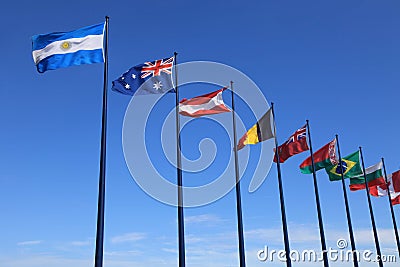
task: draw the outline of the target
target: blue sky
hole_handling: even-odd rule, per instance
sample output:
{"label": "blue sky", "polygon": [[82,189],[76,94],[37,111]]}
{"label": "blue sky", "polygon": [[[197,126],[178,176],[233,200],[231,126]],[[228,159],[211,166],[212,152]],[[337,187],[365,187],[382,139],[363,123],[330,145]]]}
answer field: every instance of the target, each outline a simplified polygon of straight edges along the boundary
{"label": "blue sky", "polygon": [[[314,150],[322,146],[339,134],[342,155],[350,154],[362,146],[366,167],[375,164],[384,156],[389,173],[399,169],[398,113],[400,56],[399,18],[400,3],[396,1],[351,0],[347,1],[178,1],[129,2],[125,1],[75,1],[61,2],[44,0],[39,3],[30,1],[1,3],[3,18],[0,73],[0,119],[2,127],[0,142],[0,266],[24,267],[93,266],[96,223],[101,117],[102,63],[51,71],[41,74],[37,73],[31,54],[31,35],[56,31],[69,31],[104,21],[104,15],[110,16],[109,76],[110,82],[132,66],[151,60],[168,57],[177,50],[179,62],[210,61],[226,64],[244,73],[259,87],[266,100],[275,102],[278,139],[281,143],[309,119],[311,124]],[[177,208],[158,202],[143,191],[133,179],[125,162],[122,142],[123,124],[130,97],[109,91],[109,105],[104,267],[145,266],[177,266]],[[185,225],[187,266],[238,266],[235,196],[232,190],[224,197],[205,206],[185,209]],[[285,266],[279,262],[261,262],[257,260],[257,251],[267,246],[272,249],[283,249],[276,170],[274,165],[262,186],[253,193],[247,192],[254,169],[251,161],[242,179],[242,198],[247,266]],[[297,167],[309,154],[303,153],[288,160],[282,167],[287,216],[292,249],[320,249],[318,228],[311,176],[302,175]],[[220,169],[227,168],[226,175],[234,174],[229,161],[231,146],[230,128],[224,131],[212,121],[204,119],[189,123],[183,132],[183,154],[191,160],[201,156],[197,146],[203,138],[213,139],[217,159],[204,175],[185,173],[183,179],[186,186],[198,186],[210,182]],[[335,249],[338,238],[349,239],[340,183],[330,183],[325,173],[319,172],[318,178],[323,216],[328,246]],[[375,251],[365,192],[348,193],[357,248]],[[387,199],[372,199],[383,254],[395,254],[396,250]],[[146,129],[152,136],[147,140],[152,162],[173,182],[174,177],[166,158],[154,144],[160,143],[161,125],[152,122]],[[181,97],[191,97],[218,89],[215,85],[195,84],[181,87]],[[173,105],[173,96],[165,96],[152,116],[155,122],[162,120]],[[238,101],[237,110],[245,128],[256,123],[244,101]],[[246,148],[239,156],[242,165],[248,152],[254,160],[267,145]],[[264,109],[261,101],[250,107],[260,112]],[[231,114],[220,114],[218,119],[229,122]],[[321,266],[320,263],[297,263],[296,266]],[[207,152],[210,144],[206,140],[202,151]],[[230,104],[229,94],[224,92],[224,100]],[[143,125],[137,125],[138,133],[143,132]],[[353,266],[350,261],[339,266]],[[152,98],[140,97],[144,103]],[[247,88],[236,88],[244,93]]]}

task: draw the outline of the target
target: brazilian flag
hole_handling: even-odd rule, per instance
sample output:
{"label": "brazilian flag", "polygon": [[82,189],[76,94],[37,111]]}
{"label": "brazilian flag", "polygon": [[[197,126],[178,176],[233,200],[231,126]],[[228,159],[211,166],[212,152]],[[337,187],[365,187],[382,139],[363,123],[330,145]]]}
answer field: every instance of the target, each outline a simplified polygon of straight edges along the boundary
{"label": "brazilian flag", "polygon": [[344,178],[351,178],[359,175],[362,174],[362,170],[360,162],[360,155],[359,151],[357,151],[345,157],[343,157],[341,163],[339,163],[335,165],[326,167],[325,169],[329,177],[330,182],[331,181],[336,181],[341,180],[341,173],[343,170],[343,174]]}

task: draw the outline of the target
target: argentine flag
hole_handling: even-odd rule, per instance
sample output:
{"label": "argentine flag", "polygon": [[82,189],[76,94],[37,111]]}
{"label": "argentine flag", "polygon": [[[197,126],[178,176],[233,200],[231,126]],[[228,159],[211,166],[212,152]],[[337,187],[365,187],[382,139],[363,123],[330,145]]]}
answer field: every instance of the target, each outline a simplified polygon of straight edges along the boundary
{"label": "argentine flag", "polygon": [[103,49],[103,42],[105,23],[85,27],[71,32],[57,32],[46,34],[40,34],[32,37],[32,55],[38,71],[40,73],[50,70],[72,66],[104,62]]}

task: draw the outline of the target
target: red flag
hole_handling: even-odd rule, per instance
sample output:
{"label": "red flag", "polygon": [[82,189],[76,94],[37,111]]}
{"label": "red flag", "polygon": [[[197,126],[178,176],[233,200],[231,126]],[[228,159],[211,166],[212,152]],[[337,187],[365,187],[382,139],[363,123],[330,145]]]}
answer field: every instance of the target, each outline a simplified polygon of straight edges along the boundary
{"label": "red flag", "polygon": [[[306,125],[303,126],[303,127],[299,129],[293,134],[292,134],[286,142],[278,147],[280,163],[281,163],[285,162],[288,158],[292,156],[308,150],[309,150],[308,143],[307,145],[306,130]],[[276,154],[273,162],[277,162],[276,158]]]}
{"label": "red flag", "polygon": [[[333,139],[333,140],[321,148],[317,151],[313,153],[314,165],[314,170],[317,171],[324,168],[338,164],[338,158],[336,155],[336,139]],[[309,157],[303,161],[300,166],[300,169],[302,173],[307,174],[311,174],[312,172],[312,162],[311,157]]]}
{"label": "red flag", "polygon": [[400,170],[398,171],[397,171],[393,173],[392,174],[392,179],[393,187],[395,192],[400,192]]}
{"label": "red flag", "polygon": [[211,93],[199,96],[189,99],[184,99],[180,101],[179,106],[179,112],[181,115],[193,117],[198,117],[206,115],[210,115],[217,114],[225,112],[230,112],[231,110],[224,104],[222,96],[222,92],[227,88],[226,87]]}

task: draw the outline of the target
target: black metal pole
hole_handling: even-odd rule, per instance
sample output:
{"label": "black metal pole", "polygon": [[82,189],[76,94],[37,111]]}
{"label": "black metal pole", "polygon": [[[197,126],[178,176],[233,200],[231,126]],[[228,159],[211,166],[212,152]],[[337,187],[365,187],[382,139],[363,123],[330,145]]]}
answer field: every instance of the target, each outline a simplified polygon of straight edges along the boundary
{"label": "black metal pole", "polygon": [[349,233],[351,246],[353,257],[353,266],[355,267],[359,267],[358,263],[357,252],[356,250],[354,237],[351,219],[349,206],[348,203],[347,193],[344,179],[344,175],[343,173],[344,171],[342,167],[342,161],[339,143],[338,136],[337,134],[336,136],[336,140],[338,151],[339,159],[339,163],[338,167],[340,167],[341,178],[342,184],[343,194],[345,203],[346,213],[347,220]]}
{"label": "black metal pole", "polygon": [[365,189],[367,196],[368,203],[371,222],[373,230],[374,240],[376,248],[378,259],[378,263],[380,267],[383,267],[382,256],[376,227],[371,200],[369,192],[368,182],[366,176],[365,166],[363,156],[362,149],[360,146],[359,149],[361,158],[363,173],[365,184]]}
{"label": "black metal pole", "polygon": [[184,228],[184,224],[183,201],[182,178],[181,148],[180,129],[179,104],[178,78],[177,69],[177,52],[174,52],[174,57],[175,79],[176,103],[175,114],[176,112],[176,132],[177,148],[176,146],[177,154],[177,175],[178,197],[178,231],[179,253],[179,267],[185,267],[185,251]]}
{"label": "black metal pole", "polygon": [[97,225],[96,238],[95,261],[95,267],[103,267],[103,256],[104,234],[105,195],[105,184],[106,162],[106,142],[107,120],[107,95],[108,73],[108,24],[109,18],[107,15],[105,18],[105,33],[104,54],[105,60],[104,67],[103,90],[102,118],[101,142],[100,161],[99,183],[98,196],[98,204]]}
{"label": "black metal pole", "polygon": [[244,237],[243,231],[243,227],[242,212],[241,203],[240,182],[239,171],[238,160],[238,156],[236,147],[237,141],[236,125],[235,114],[235,109],[234,94],[233,83],[231,80],[230,84],[231,90],[232,112],[233,131],[234,139],[234,152],[235,166],[236,188],[236,201],[238,228],[239,253],[240,267],[246,267],[245,260]]}
{"label": "black metal pole", "polygon": [[309,124],[309,120],[307,120],[306,119],[309,144],[312,166],[313,180],[315,197],[316,203],[319,228],[321,245],[323,258],[324,267],[329,267],[329,263],[327,253],[326,243],[324,230],[322,216],[321,208],[320,203],[318,187],[316,176],[316,174],[314,164],[313,152],[311,138],[310,128]]}
{"label": "black metal pole", "polygon": [[382,162],[384,171],[386,186],[387,184],[387,192],[391,214],[393,225],[394,230],[395,234],[396,242],[399,255],[400,257],[400,246],[399,237],[396,220],[394,212],[393,205],[391,201],[391,196],[390,192],[389,187],[387,176],[386,169],[384,161],[384,158],[382,158]]}
{"label": "black metal pole", "polygon": [[[277,171],[280,201],[281,212],[284,241],[285,250],[286,258],[286,265],[287,267],[291,267],[292,266],[290,256],[290,250],[288,233],[286,216],[284,200],[283,188],[281,176],[280,162],[279,153],[275,153],[276,157]],[[274,133],[275,145],[275,151],[278,152],[278,144],[276,132],[276,127],[274,109],[274,103],[271,103],[271,107],[273,118]]]}

